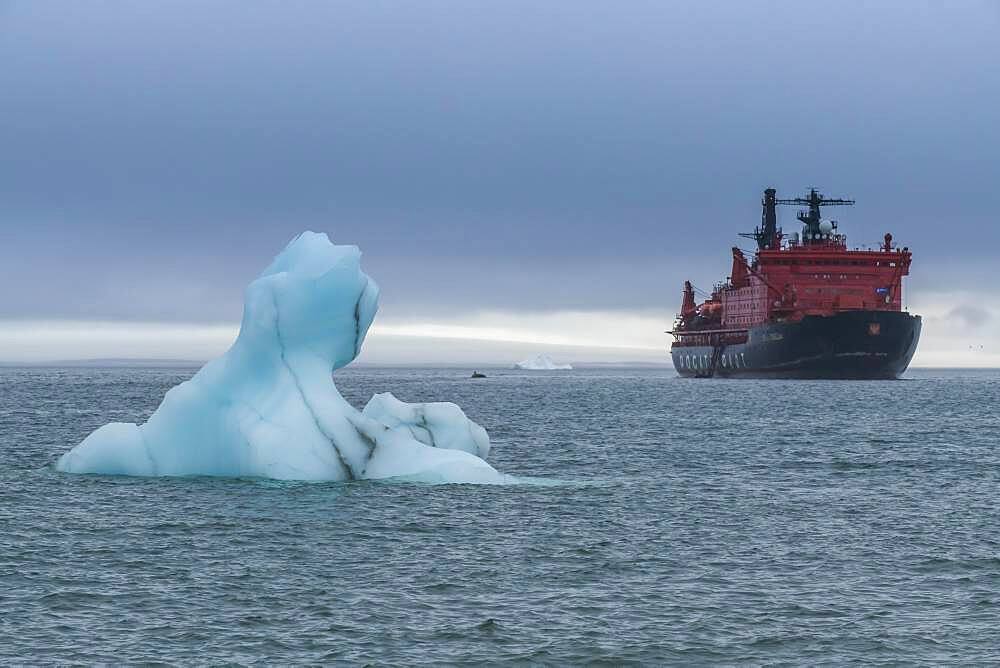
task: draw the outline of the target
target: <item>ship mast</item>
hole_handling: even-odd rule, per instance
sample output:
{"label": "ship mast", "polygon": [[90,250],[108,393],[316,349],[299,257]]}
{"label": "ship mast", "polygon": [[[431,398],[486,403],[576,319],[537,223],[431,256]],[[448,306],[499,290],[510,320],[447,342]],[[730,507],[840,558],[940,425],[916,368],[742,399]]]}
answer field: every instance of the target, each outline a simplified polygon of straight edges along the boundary
{"label": "ship mast", "polygon": [[811,188],[807,197],[784,199],[777,199],[775,188],[767,188],[762,199],[762,223],[751,233],[743,234],[739,236],[755,239],[759,250],[780,249],[783,231],[777,227],[776,205],[791,205],[808,206],[808,211],[799,211],[797,217],[806,227],[803,234],[803,243],[810,243],[824,239],[829,232],[821,230],[822,220],[820,206],[854,205],[855,200],[836,198],[828,198],[817,192],[816,188]]}
{"label": "ship mast", "polygon": [[762,224],[756,234],[756,238],[758,246],[761,250],[778,248],[780,246],[781,232],[777,227],[775,206],[776,202],[776,190],[773,188],[769,188],[764,191],[764,196],[762,200]]}

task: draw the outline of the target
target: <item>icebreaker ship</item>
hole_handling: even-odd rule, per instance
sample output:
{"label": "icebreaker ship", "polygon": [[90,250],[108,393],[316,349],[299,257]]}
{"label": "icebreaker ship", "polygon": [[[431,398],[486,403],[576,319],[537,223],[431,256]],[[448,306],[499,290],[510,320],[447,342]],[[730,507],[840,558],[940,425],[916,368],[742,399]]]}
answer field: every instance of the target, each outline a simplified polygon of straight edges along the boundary
{"label": "icebreaker ship", "polygon": [[325,234],[306,232],[294,239],[246,290],[242,324],[236,341],[224,355],[208,363],[189,380],[169,390],[159,407],[144,424],[111,423],[101,427],[57,461],[56,468],[63,472],[155,476],[198,475],[334,481],[400,477],[431,482],[503,482],[505,478],[484,460],[489,450],[488,435],[453,404],[404,404],[388,394],[375,396],[363,413],[344,400],[333,383],[332,372],[356,358],[377,310],[379,287],[361,269],[358,247],[333,245]]}

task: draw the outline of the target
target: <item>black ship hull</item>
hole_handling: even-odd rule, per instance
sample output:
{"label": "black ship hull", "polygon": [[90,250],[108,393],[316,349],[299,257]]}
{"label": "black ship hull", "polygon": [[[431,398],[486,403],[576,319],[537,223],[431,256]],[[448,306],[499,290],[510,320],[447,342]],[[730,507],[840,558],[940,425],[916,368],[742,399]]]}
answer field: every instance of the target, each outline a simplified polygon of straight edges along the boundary
{"label": "black ship hull", "polygon": [[715,345],[686,346],[675,343],[671,350],[672,361],[678,373],[685,377],[818,379],[896,379],[906,370],[916,349],[921,329],[921,318],[903,311],[843,311],[831,316],[807,316],[797,322],[763,324],[749,328],[746,342]]}

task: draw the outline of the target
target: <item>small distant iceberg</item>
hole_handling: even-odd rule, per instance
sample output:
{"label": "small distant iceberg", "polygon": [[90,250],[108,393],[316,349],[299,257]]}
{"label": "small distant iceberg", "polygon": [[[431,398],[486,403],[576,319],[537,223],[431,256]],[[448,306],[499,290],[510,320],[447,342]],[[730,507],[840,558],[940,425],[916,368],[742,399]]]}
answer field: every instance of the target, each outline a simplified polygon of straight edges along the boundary
{"label": "small distant iceberg", "polygon": [[432,483],[506,483],[515,479],[500,473],[484,460],[491,449],[487,432],[451,403],[406,404],[388,393],[375,395],[362,412],[350,405],[335,387],[331,373],[355,359],[377,310],[379,287],[360,268],[359,248],[333,245],[325,234],[306,232],[293,240],[246,290],[243,320],[237,340],[225,354],[203,366],[191,379],[169,390],[158,408],[144,424],[113,423],[102,426],[60,458],[54,467],[61,472],[141,476],[188,476],[259,477],[289,480],[336,481],[395,478]]}
{"label": "small distant iceberg", "polygon": [[523,370],[572,370],[572,366],[568,364],[556,364],[549,355],[539,354],[515,364],[513,368]]}

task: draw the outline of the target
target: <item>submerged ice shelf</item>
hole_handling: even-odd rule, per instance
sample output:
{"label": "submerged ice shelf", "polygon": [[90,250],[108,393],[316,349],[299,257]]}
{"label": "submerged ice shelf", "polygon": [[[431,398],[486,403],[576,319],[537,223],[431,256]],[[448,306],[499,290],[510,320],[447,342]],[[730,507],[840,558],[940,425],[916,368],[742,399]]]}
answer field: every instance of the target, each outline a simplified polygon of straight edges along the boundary
{"label": "submerged ice shelf", "polygon": [[354,408],[338,392],[331,373],[356,358],[377,309],[379,287],[361,270],[358,247],[333,245],[325,234],[306,232],[294,239],[246,289],[243,319],[237,340],[225,354],[203,366],[192,378],[169,390],[159,407],[144,424],[112,423],[101,427],[57,461],[56,468],[63,472],[156,476],[200,475],[334,481],[401,477],[432,482],[502,483],[507,479],[486,462],[490,442],[484,429],[467,418],[458,406],[448,403],[406,404],[387,393],[375,395],[362,412]]}

